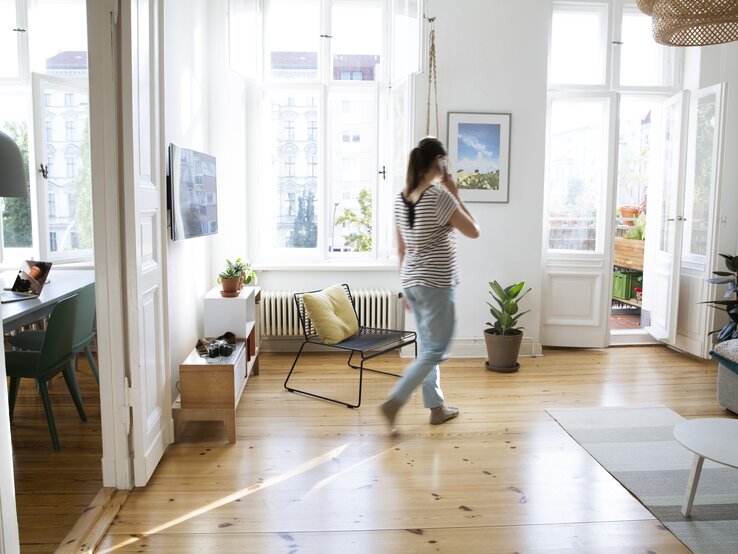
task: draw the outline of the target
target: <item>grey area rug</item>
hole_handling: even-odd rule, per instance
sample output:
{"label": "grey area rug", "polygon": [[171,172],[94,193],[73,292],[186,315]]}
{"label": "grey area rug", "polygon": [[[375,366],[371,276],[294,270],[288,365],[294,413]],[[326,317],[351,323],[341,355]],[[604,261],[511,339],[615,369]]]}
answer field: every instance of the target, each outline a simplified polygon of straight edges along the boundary
{"label": "grey area rug", "polygon": [[680,540],[696,554],[738,553],[738,470],[705,460],[691,515],[688,519],[681,515],[681,507],[694,455],[675,440],[672,433],[674,426],[686,420],[666,407],[644,407],[640,408],[606,408],[556,409],[547,411],[566,432],[626,488]]}

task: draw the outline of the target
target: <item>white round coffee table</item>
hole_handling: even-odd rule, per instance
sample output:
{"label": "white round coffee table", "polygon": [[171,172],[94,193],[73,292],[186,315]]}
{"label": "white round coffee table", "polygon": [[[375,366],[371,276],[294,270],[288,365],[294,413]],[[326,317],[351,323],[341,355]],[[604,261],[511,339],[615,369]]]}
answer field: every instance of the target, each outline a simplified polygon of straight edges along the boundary
{"label": "white round coffee table", "polygon": [[675,439],[686,448],[695,454],[681,511],[685,517],[689,517],[697,488],[704,460],[706,459],[738,469],[738,420],[723,418],[702,418],[687,421],[676,426],[673,431]]}

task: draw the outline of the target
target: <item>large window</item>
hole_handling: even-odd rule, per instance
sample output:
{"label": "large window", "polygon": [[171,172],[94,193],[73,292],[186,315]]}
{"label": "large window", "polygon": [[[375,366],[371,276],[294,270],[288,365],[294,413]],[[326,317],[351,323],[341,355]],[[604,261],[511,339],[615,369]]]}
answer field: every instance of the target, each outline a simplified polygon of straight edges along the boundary
{"label": "large window", "polygon": [[[89,259],[92,255],[92,226],[91,211],[87,76],[86,0],[33,0],[0,0],[0,21],[11,22],[0,31],[0,128],[11,135],[21,148],[29,173],[30,198],[4,199],[3,222],[3,264],[12,265],[29,256],[42,257],[55,261]],[[14,31],[10,29],[22,29],[27,32]]]}
{"label": "large window", "polygon": [[[391,164],[382,145],[381,132],[396,132],[401,125],[380,131],[380,114],[389,112],[383,104],[390,100],[392,59],[396,59],[398,74],[419,69],[405,57],[392,55],[392,31],[404,30],[404,45],[415,42],[414,53],[419,54],[419,2],[404,0],[267,0],[263,1],[263,57],[256,70],[261,92],[261,151],[259,187],[249,188],[249,201],[260,203],[255,217],[249,221],[255,257],[318,261],[331,258],[375,258],[389,255],[389,234],[383,230],[391,224],[391,186],[380,187],[388,175],[382,168]],[[248,0],[231,0],[231,34],[237,20],[249,25],[255,14]],[[234,58],[233,47],[242,47],[231,40],[231,65],[246,70],[254,64]],[[398,86],[398,94],[408,94],[407,87]]]}
{"label": "large window", "polygon": [[610,175],[615,174],[617,206],[634,206],[645,210],[651,149],[650,144],[651,125],[663,100],[677,90],[680,80],[680,57],[676,50],[655,44],[651,36],[650,18],[638,11],[635,3],[616,0],[596,2],[572,0],[554,3],[549,70],[549,106],[547,184],[548,250],[592,251],[603,252],[605,219],[612,215],[604,212],[607,202]]}

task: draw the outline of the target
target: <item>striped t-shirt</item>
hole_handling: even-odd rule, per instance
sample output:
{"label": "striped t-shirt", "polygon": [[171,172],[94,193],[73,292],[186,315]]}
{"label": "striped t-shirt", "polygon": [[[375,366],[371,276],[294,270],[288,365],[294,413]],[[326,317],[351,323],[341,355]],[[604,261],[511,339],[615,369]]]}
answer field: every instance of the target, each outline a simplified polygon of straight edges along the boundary
{"label": "striped t-shirt", "polygon": [[405,243],[405,254],[401,272],[401,281],[404,288],[418,285],[437,288],[455,286],[459,281],[459,270],[456,252],[456,234],[449,221],[459,204],[455,197],[442,185],[435,184],[424,191],[412,208],[406,203],[401,193],[397,196],[394,207],[395,222]]}

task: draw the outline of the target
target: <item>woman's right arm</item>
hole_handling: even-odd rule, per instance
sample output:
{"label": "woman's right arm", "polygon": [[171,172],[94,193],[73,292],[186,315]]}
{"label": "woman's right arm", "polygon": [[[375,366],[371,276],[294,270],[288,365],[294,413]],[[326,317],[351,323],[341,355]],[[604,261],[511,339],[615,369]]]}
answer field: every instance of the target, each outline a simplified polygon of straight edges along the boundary
{"label": "woman's right arm", "polygon": [[471,238],[478,238],[480,234],[479,226],[475,219],[458,195],[458,189],[452,177],[447,173],[445,173],[442,182],[449,192],[455,197],[459,204],[459,208],[457,208],[451,216],[449,223],[460,232],[464,235]]}

